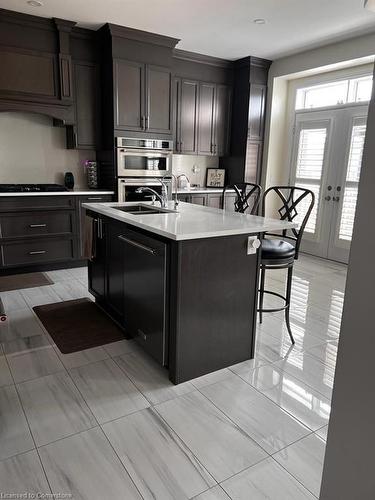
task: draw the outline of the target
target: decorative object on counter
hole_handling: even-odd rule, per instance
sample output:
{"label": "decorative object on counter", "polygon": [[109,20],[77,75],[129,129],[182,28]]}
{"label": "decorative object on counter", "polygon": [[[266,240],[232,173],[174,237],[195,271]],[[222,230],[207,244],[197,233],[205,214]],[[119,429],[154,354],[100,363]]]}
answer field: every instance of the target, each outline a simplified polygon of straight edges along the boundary
{"label": "decorative object on counter", "polygon": [[96,161],[86,160],[84,163],[84,168],[86,172],[87,178],[87,184],[89,189],[97,189],[98,187],[98,168],[97,163]]}
{"label": "decorative object on counter", "polygon": [[189,190],[191,186],[190,181],[186,174],[182,174],[177,177],[178,181],[177,186],[178,189],[182,189]]}
{"label": "decorative object on counter", "polygon": [[207,171],[206,186],[209,187],[221,188],[225,186],[225,177],[226,171],[225,169],[213,168],[207,168]]}
{"label": "decorative object on counter", "polygon": [[66,172],[64,178],[64,184],[67,189],[73,189],[74,187],[74,176],[72,172]]}

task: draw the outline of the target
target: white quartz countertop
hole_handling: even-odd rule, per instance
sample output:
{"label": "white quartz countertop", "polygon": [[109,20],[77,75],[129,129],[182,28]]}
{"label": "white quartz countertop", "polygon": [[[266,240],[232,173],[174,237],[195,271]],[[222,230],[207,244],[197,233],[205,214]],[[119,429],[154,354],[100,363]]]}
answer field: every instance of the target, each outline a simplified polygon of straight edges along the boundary
{"label": "white quartz countertop", "polygon": [[[168,212],[161,214],[131,214],[115,209],[117,207],[141,204],[148,205],[152,203],[113,203],[84,203],[82,207],[92,211],[164,237],[177,241],[204,238],[244,234],[253,234],[297,227],[297,224],[264,217],[235,213],[214,208],[180,202],[178,208],[178,212]],[[171,200],[168,204],[168,209],[173,211],[174,205]],[[159,209],[160,205],[156,203],[155,207]]]}
{"label": "white quartz countertop", "polygon": [[[192,187],[188,189],[184,189],[178,188],[177,190],[177,194],[206,194],[211,193],[215,194],[219,193],[221,194],[223,190],[223,188],[217,188],[197,187]],[[228,189],[227,192],[235,192],[234,189]],[[173,193],[173,195],[176,191],[174,188]]]}
{"label": "white quartz countertop", "polygon": [[96,190],[73,190],[71,191],[58,191],[52,192],[54,191],[46,192],[18,192],[0,193],[0,197],[9,197],[30,196],[58,196],[81,195],[93,196],[106,195],[114,195],[114,191]]}

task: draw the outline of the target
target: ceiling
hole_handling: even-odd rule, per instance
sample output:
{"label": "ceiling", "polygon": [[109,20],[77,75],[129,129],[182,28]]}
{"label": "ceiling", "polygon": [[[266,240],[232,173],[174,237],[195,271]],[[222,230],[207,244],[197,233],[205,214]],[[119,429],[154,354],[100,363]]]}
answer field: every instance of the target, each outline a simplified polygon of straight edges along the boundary
{"label": "ceiling", "polygon": [[[108,22],[166,35],[182,39],[177,48],[233,60],[248,55],[274,59],[312,47],[375,30],[375,13],[363,9],[364,0],[42,0],[44,5],[38,8],[29,6],[25,0],[0,0],[0,7],[25,13],[47,17],[57,17],[77,21],[79,26],[95,29]],[[252,21],[257,18],[264,18],[267,24],[257,25]]]}

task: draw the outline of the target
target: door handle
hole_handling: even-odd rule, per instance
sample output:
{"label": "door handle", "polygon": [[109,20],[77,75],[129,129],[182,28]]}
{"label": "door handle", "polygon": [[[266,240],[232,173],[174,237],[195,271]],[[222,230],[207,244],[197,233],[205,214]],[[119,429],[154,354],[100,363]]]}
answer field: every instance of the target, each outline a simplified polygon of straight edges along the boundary
{"label": "door handle", "polygon": [[331,196],[327,195],[326,197],[325,195],[325,200],[327,201],[331,201]]}
{"label": "door handle", "polygon": [[156,250],[152,248],[140,243],[130,239],[124,236],[120,235],[119,234],[118,239],[138,248],[154,255],[156,255],[157,254]]}
{"label": "door handle", "polygon": [[145,129],[148,130],[149,128],[149,115],[147,115],[145,119]]}
{"label": "door handle", "polygon": [[334,202],[339,202],[340,198],[341,197],[337,196],[332,198]]}
{"label": "door handle", "polygon": [[141,118],[141,126],[142,130],[145,130],[145,118],[144,114]]}

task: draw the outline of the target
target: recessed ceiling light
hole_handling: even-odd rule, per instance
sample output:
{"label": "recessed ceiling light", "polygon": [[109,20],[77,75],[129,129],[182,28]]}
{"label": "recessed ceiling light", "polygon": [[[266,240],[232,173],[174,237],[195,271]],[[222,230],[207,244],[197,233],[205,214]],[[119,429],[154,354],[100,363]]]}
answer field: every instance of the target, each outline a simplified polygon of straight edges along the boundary
{"label": "recessed ceiling light", "polygon": [[27,3],[29,5],[33,7],[39,7],[43,6],[43,2],[39,0],[28,0]]}
{"label": "recessed ceiling light", "polygon": [[266,23],[266,20],[262,18],[256,18],[258,19],[254,19],[253,21],[256,25],[257,24],[261,25]]}
{"label": "recessed ceiling light", "polygon": [[375,0],[365,0],[364,5],[365,8],[372,11],[375,11]]}

